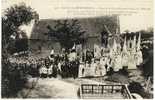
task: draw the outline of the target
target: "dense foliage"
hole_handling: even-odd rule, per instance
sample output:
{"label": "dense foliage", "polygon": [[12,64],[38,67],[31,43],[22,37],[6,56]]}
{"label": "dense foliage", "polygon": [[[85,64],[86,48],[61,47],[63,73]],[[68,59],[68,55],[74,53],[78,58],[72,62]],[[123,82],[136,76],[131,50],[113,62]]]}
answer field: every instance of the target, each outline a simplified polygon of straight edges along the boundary
{"label": "dense foliage", "polygon": [[[18,39],[18,41],[21,34],[22,38],[27,38],[26,33],[19,29],[20,26],[26,24],[26,25],[30,23],[32,19],[38,19],[38,15],[35,11],[34,12],[32,8],[28,7],[24,4],[20,4],[22,5],[15,5],[5,10],[4,15],[2,17],[2,40],[3,46],[2,44],[3,50],[7,49],[11,49],[9,48],[8,48],[10,44],[12,41]],[[23,45],[25,44],[23,41]],[[16,49],[18,49],[17,47]]]}
{"label": "dense foliage", "polygon": [[[5,10],[4,14],[2,17],[2,97],[16,97],[16,93],[21,89],[26,81],[25,77],[26,75],[23,69],[20,69],[20,66],[14,66],[10,63],[9,58],[10,54],[14,52],[14,51],[18,51],[20,49],[24,50],[27,49],[27,38],[26,33],[19,29],[20,26],[25,24],[26,25],[30,23],[32,19],[38,19],[38,15],[32,8],[28,7],[24,4],[19,4],[21,5],[15,5]],[[22,38],[26,39],[26,40],[21,42],[21,40],[19,37],[21,34]],[[19,44],[20,42],[20,46]]]}
{"label": "dense foliage", "polygon": [[72,19],[74,20],[68,21],[69,20],[56,21],[56,25],[53,27],[52,28],[49,24],[47,27],[49,30],[48,35],[52,37],[56,37],[60,43],[62,47],[68,49],[72,47],[74,43],[81,43],[83,40],[82,35],[86,32],[84,31],[83,31],[80,25],[78,20],[76,20]]}

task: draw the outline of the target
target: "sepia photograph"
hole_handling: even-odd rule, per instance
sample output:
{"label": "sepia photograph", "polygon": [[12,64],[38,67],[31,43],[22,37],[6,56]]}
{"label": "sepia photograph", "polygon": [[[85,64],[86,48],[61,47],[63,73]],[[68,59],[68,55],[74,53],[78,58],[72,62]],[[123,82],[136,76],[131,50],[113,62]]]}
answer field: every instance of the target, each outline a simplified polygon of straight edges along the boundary
{"label": "sepia photograph", "polygon": [[[115,3],[114,0],[110,0],[111,6],[107,0],[97,0],[88,1],[74,0],[30,0],[2,0],[1,15],[1,28],[2,26],[1,42],[1,99],[10,99],[14,98],[19,99],[46,99],[44,98],[53,99],[129,99],[153,99],[154,86],[153,74],[154,76],[153,67],[153,48],[154,42],[153,9],[153,0],[143,1],[136,0],[135,2],[128,0],[124,1],[116,0],[118,5],[112,8]],[[126,9],[124,7],[130,2]],[[116,7],[120,5],[120,8]],[[107,7],[105,11],[105,7]]]}

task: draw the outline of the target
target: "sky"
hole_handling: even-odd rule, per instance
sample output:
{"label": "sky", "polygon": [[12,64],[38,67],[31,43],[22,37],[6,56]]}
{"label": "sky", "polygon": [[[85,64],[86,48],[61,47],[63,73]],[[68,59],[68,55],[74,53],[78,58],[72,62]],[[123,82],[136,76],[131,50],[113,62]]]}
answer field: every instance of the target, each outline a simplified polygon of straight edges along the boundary
{"label": "sky", "polygon": [[[27,6],[31,6],[34,10],[38,12],[40,20],[41,19],[53,19],[72,18],[79,18],[90,17],[103,16],[106,14],[110,14],[108,13],[103,13],[106,12],[102,9],[101,8],[126,8],[137,9],[138,7],[138,13],[135,14],[125,15],[124,14],[119,17],[120,19],[120,28],[121,32],[125,32],[123,31],[128,30],[131,32],[133,32],[138,31],[142,29],[146,29],[150,27],[153,27],[153,0],[0,0],[2,1],[2,5],[1,12],[2,10],[2,15],[6,8],[7,8],[15,4],[20,4],[18,3],[24,2]],[[75,9],[75,7],[77,8],[81,7],[82,9],[82,10],[79,11],[79,9]],[[83,10],[84,7],[85,10]],[[99,7],[100,9],[98,10]],[[95,11],[94,9],[95,7]]]}

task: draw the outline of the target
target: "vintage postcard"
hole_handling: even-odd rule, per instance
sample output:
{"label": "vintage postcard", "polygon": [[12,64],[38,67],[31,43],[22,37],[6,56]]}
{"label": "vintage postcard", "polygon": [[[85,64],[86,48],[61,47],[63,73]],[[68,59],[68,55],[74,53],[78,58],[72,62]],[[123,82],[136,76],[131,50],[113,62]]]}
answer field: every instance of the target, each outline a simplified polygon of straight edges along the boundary
{"label": "vintage postcard", "polygon": [[1,24],[2,28],[1,41],[2,46],[1,51],[1,98],[15,98],[20,99],[27,98],[31,99],[34,98],[41,99],[39,98],[62,99],[153,99],[153,94],[154,90],[153,85],[154,82],[153,77],[153,35],[154,31],[153,18],[153,0],[1,0]]}

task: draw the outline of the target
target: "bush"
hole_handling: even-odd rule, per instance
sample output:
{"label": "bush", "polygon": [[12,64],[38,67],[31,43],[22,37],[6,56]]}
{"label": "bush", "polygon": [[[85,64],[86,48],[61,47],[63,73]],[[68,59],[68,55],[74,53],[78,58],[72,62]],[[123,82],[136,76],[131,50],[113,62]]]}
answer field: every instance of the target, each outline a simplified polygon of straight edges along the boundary
{"label": "bush", "polygon": [[131,82],[128,87],[131,93],[137,93],[143,97],[144,98],[148,98],[146,99],[152,98],[152,95],[146,92],[145,91],[143,87],[142,87],[140,83],[136,82]]}
{"label": "bush", "polygon": [[19,67],[21,66],[12,66],[12,64],[8,62],[3,62],[2,65],[2,98],[12,97],[16,97],[17,95],[16,93],[23,88],[26,82],[27,82],[26,75],[24,72],[24,70]]}

